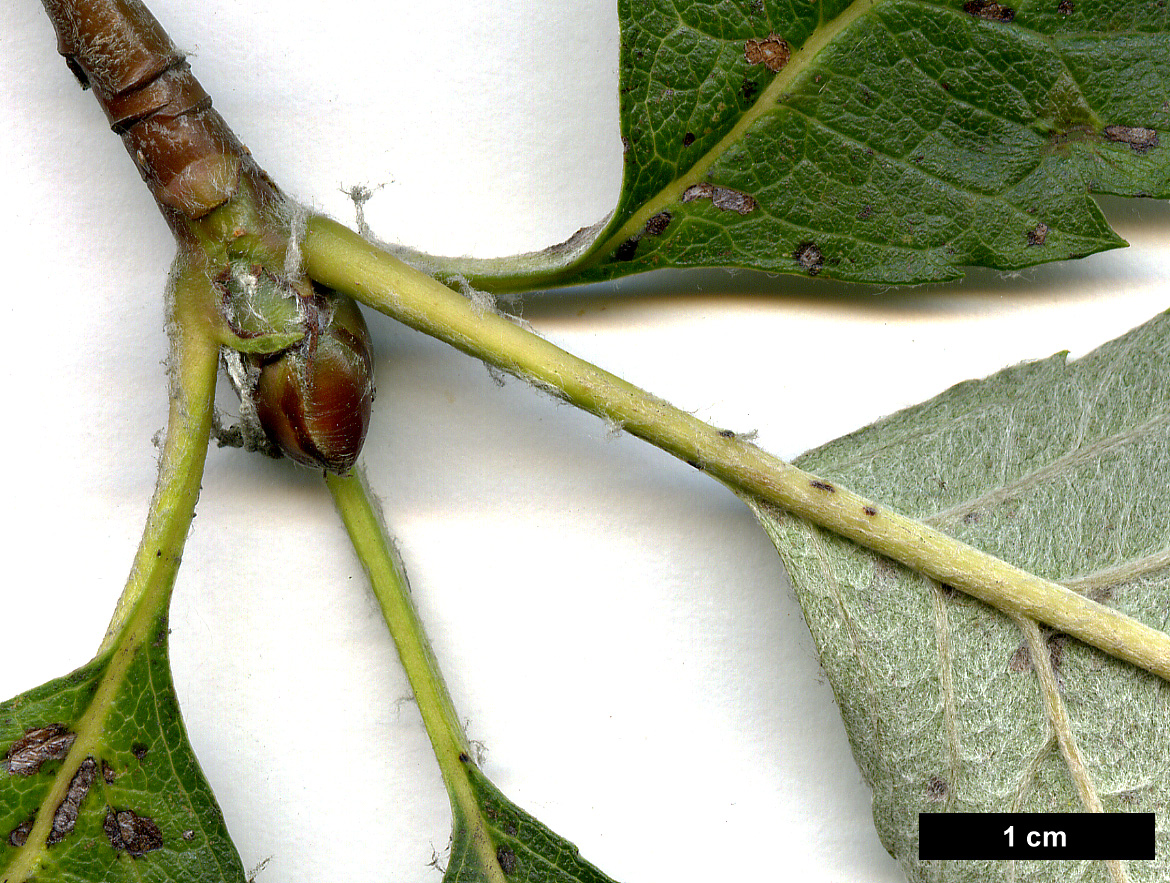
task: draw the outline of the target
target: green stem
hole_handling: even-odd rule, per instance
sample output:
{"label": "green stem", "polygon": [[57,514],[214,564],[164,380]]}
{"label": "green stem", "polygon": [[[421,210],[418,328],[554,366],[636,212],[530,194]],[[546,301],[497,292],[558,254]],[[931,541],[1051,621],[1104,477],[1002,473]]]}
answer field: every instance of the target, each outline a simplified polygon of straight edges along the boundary
{"label": "green stem", "polygon": [[311,219],[302,246],[307,273],[313,278],[407,324],[594,413],[700,469],[735,490],[804,518],[1011,614],[1033,618],[1170,681],[1170,636],[1076,593],[1006,563],[927,526],[777,459],[738,437],[729,436],[614,375],[568,353],[504,317],[477,309],[465,298],[327,218]]}
{"label": "green stem", "polygon": [[442,677],[437,661],[410,596],[409,584],[395,546],[388,536],[362,477],[355,473],[340,476],[326,472],[325,479],[358,556],[366,571],[410,684],[440,768],[456,819],[470,829],[473,843],[485,853],[480,856],[483,868],[495,868],[497,863],[467,772],[473,762],[468,741]]}
{"label": "green stem", "polygon": [[148,519],[126,586],[120,598],[99,651],[99,655],[118,641],[135,611],[142,606],[156,612],[168,602],[198,498],[209,441],[220,344],[208,314],[212,296],[206,276],[196,270],[177,273],[172,290],[171,339],[171,399],[167,433]]}
{"label": "green stem", "polygon": [[444,683],[437,662],[411,598],[407,577],[394,545],[386,534],[362,477],[352,472],[346,475],[325,474],[325,479],[358,556],[366,571],[410,682],[445,779],[460,766],[459,755],[469,753],[468,742]]}

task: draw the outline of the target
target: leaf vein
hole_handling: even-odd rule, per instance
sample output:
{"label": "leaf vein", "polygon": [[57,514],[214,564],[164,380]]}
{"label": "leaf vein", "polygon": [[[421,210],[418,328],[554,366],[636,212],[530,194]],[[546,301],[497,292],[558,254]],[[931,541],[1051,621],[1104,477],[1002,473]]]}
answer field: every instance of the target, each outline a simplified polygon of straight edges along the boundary
{"label": "leaf vein", "polygon": [[953,673],[954,657],[945,595],[938,583],[932,580],[925,580],[929,585],[934,617],[934,624],[938,661],[938,674],[949,763],[949,784],[946,800],[947,806],[954,806],[958,798],[957,792],[960,775],[961,741],[956,719],[956,699]]}
{"label": "leaf vein", "polygon": [[[804,529],[809,532],[810,543],[816,554],[817,561],[824,576],[824,582],[838,610],[850,642],[849,651],[856,660],[857,667],[863,674],[868,709],[875,745],[880,747],[884,735],[877,691],[873,683],[873,675],[866,657],[862,650],[856,627],[848,605],[842,595],[841,589],[825,548],[823,535],[820,529],[806,524]],[[875,751],[875,754],[884,755],[883,751]]]}
{"label": "leaf vein", "polygon": [[1030,790],[1031,785],[1037,776],[1041,765],[1052,749],[1055,744],[1055,737],[1050,730],[1048,739],[1036,750],[1030,761],[1023,769],[1018,781],[1016,791],[1011,808],[1013,812],[1020,812]]}
{"label": "leaf vein", "polygon": [[1077,592],[1099,600],[1108,594],[1109,589],[1160,571],[1170,566],[1170,547],[1165,547],[1157,551],[1136,559],[1082,576],[1063,581],[1063,585]]}
{"label": "leaf vein", "polygon": [[1170,412],[1159,413],[1140,424],[1123,431],[1102,438],[1084,447],[1075,448],[1043,465],[1020,476],[1013,482],[930,515],[922,520],[936,526],[951,522],[979,509],[1001,504],[1025,490],[1059,475],[1065,469],[1077,466],[1087,461],[1111,451],[1142,440],[1155,431],[1170,424]]}
{"label": "leaf vein", "polygon": [[[1012,119],[989,107],[982,106],[966,100],[948,92],[947,99],[950,104],[967,108],[1013,127],[1022,129],[1027,127],[1017,120]],[[920,50],[914,50],[905,47],[901,34],[892,30],[879,16],[878,22],[902,51],[903,58],[925,77],[932,82],[939,83],[938,79],[927,71],[919,62],[918,57]],[[1013,86],[1013,92],[1024,102],[1024,97]]]}
{"label": "leaf vein", "polygon": [[[153,667],[148,657],[146,665],[149,694],[152,698],[155,712],[158,717],[160,732],[162,729],[163,716],[158,698],[160,694],[155,684]],[[164,737],[162,741],[168,763],[174,775],[175,783],[181,783],[183,778],[175,764],[174,754],[168,740]],[[219,871],[219,878],[226,880],[232,878],[232,870],[223,864],[219,851],[213,848],[210,851]],[[193,813],[200,830],[208,844],[212,843],[213,839],[206,827],[204,818],[199,813]],[[184,796],[190,798],[187,790],[183,788]],[[141,651],[149,657],[149,652],[145,648]],[[131,862],[132,866],[136,867],[137,863]]]}
{"label": "leaf vein", "polygon": [[[1104,813],[1104,808],[1076,739],[1051,658],[1047,642],[1035,620],[1024,617],[1012,616],[1027,640],[1034,673],[1039,686],[1045,714],[1067,766],[1072,782],[1086,810],[1092,813]],[[1105,865],[1110,878],[1116,883],[1129,883],[1129,877],[1123,865],[1116,861],[1106,861]]]}

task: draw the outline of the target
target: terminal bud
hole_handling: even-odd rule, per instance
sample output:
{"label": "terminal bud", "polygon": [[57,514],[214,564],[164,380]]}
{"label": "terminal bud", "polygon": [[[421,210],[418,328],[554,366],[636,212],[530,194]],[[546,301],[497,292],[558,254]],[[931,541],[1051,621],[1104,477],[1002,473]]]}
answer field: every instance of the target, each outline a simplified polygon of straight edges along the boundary
{"label": "terminal bud", "polygon": [[275,355],[257,357],[259,370],[252,397],[256,415],[265,434],[285,455],[302,464],[340,474],[350,471],[356,461],[368,428],[374,395],[373,366],[369,333],[357,305],[349,298],[331,293],[301,301],[306,333],[300,344]]}
{"label": "terminal bud", "polygon": [[278,456],[282,454],[302,464],[341,474],[352,469],[364,441],[374,397],[373,363],[369,333],[358,306],[349,298],[301,277],[293,279],[242,259],[233,261],[217,278],[227,342],[225,358],[228,374],[241,400],[241,421],[232,443]]}

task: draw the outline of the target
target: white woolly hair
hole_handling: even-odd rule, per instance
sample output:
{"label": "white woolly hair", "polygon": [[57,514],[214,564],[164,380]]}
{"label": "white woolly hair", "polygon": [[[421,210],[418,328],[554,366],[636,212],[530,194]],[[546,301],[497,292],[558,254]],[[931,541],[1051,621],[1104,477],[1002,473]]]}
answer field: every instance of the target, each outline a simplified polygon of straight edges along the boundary
{"label": "white woolly hair", "polygon": [[284,275],[291,280],[299,279],[303,274],[303,260],[301,245],[306,231],[308,219],[311,213],[310,208],[285,196],[281,201],[278,211],[281,219],[288,231],[288,240],[283,269]]}
{"label": "white woolly hair", "polygon": [[457,285],[460,291],[471,303],[477,314],[481,316],[487,313],[500,314],[495,298],[491,293],[477,289],[462,275],[450,276],[448,282]]}

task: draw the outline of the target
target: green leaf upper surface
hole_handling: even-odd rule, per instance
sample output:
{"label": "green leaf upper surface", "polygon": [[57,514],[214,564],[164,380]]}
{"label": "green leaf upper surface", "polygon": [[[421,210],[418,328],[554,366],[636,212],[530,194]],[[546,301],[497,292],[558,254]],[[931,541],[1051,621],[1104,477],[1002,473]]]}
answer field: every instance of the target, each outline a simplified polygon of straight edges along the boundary
{"label": "green leaf upper surface", "polygon": [[621,28],[620,80],[624,175],[618,206],[609,221],[545,252],[492,260],[418,258],[424,265],[491,289],[519,289],[604,280],[662,267],[743,267],[890,285],[957,279],[967,265],[1009,269],[1080,256],[1124,245],[1105,220],[1090,194],[1170,197],[1170,6],[1148,0],[819,0],[618,0]]}
{"label": "green leaf upper surface", "polygon": [[[782,555],[841,707],[856,759],[874,790],[874,817],[882,841],[914,880],[988,881],[1119,880],[1115,869],[1099,863],[918,863],[918,812],[1082,811],[1095,794],[1106,811],[1157,813],[1157,860],[1128,863],[1129,880],[1170,880],[1170,684],[1063,636],[1046,635],[1046,652],[1032,657],[1023,627],[991,608],[789,516],[757,506],[757,513]],[[1065,583],[1158,629],[1170,627],[1170,516],[1162,492],[1170,482],[1170,315],[1163,315],[1074,363],[1060,356],[1011,368],[985,380],[966,383],[803,457],[801,464],[1032,572]],[[1060,742],[1084,757],[1083,775]]]}
{"label": "green leaf upper surface", "polygon": [[[480,816],[474,823],[456,814],[450,860],[442,883],[503,883],[508,880],[526,883],[615,883],[611,879],[579,856],[577,847],[557,835],[537,820],[513,804],[472,763],[466,762],[464,767]],[[488,850],[477,849],[475,830],[483,831],[492,841]],[[483,859],[485,852],[495,859]]]}
{"label": "green leaf upper surface", "polygon": [[[681,2],[677,0],[622,0],[622,115],[627,148],[625,182],[614,224],[580,272],[580,279],[602,279],[665,266],[730,265],[882,283],[913,283],[958,278],[964,265],[1016,268],[1120,246],[1088,193],[1170,195],[1170,157],[1161,135],[1170,120],[1170,9],[1140,0],[1030,0],[1016,4],[858,0],[847,2]],[[778,73],[748,59],[752,42],[779,37],[790,47],[791,59]]]}
{"label": "green leaf upper surface", "polygon": [[[243,883],[245,875],[213,796],[187,740],[170,675],[165,618],[157,623],[156,638],[137,647],[129,662],[110,652],[74,673],[0,704],[0,749],[5,759],[0,770],[0,880],[108,883],[145,880],[196,883]],[[31,823],[49,817],[53,823],[40,839]],[[64,797],[50,795],[66,783]],[[69,806],[76,808],[71,824]]]}

